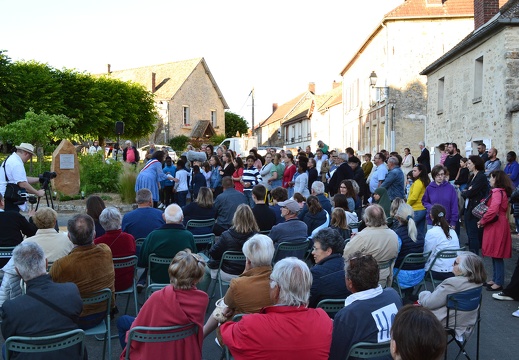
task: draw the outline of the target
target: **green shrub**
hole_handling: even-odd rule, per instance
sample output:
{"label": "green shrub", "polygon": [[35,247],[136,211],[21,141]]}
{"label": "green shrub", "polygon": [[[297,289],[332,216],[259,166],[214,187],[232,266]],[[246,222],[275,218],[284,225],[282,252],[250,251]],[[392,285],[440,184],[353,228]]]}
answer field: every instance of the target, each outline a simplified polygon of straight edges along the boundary
{"label": "green shrub", "polygon": [[118,181],[117,180],[122,169],[122,163],[114,161],[105,162],[102,153],[98,153],[93,155],[79,155],[81,189],[85,191],[85,195],[98,192],[117,192],[119,187]]}
{"label": "green shrub", "polygon": [[169,144],[178,154],[178,152],[182,152],[186,149],[187,145],[191,140],[191,138],[187,136],[183,135],[173,137],[169,142]]}
{"label": "green shrub", "polygon": [[121,171],[118,177],[119,181],[119,192],[123,203],[131,204],[135,202],[136,193],[135,190],[136,179],[140,168],[138,169],[134,166],[130,164],[124,163]]}
{"label": "green shrub", "polygon": [[225,135],[214,135],[209,139],[211,144],[215,146],[220,145],[226,137]]}

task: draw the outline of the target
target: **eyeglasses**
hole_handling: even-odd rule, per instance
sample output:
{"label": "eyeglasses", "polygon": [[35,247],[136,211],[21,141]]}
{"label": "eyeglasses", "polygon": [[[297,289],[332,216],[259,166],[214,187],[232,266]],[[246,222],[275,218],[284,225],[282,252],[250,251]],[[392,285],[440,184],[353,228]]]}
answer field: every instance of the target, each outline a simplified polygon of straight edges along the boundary
{"label": "eyeglasses", "polygon": [[445,173],[440,173],[436,174],[436,177],[441,176],[445,176]]}
{"label": "eyeglasses", "polygon": [[314,246],[312,247],[312,251],[314,251],[323,250],[320,248],[318,248]]}

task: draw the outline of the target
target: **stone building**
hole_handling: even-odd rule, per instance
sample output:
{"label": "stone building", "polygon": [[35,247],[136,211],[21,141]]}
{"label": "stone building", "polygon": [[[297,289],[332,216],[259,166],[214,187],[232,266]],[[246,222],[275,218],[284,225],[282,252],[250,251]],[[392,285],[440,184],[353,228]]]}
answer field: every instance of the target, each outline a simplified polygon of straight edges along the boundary
{"label": "stone building", "polygon": [[419,74],[422,69],[443,54],[462,39],[473,27],[473,0],[407,0],[385,15],[380,23],[349,61],[341,72],[343,80],[343,117],[344,147],[350,146],[362,153],[374,153],[382,149],[403,152],[403,147],[409,147],[414,155],[419,153],[418,142],[424,139],[427,100],[426,77]]}
{"label": "stone building", "polygon": [[109,64],[108,69],[108,76],[124,81],[130,81],[141,84],[154,95],[156,107],[160,117],[155,134],[151,136],[150,140],[160,143],[166,143],[173,137],[180,135],[196,138],[205,138],[217,134],[225,134],[225,110],[229,108],[204,58],[196,58],[187,60],[158,65],[116,71],[112,71]]}
{"label": "stone building", "polygon": [[492,146],[498,148],[498,156],[504,163],[506,151],[518,151],[519,127],[519,0],[511,0],[499,8],[500,0],[488,0],[484,9],[482,2],[476,1],[474,28],[465,38],[441,57],[425,68],[421,74],[426,75],[428,96],[426,129],[427,133],[427,141],[432,153],[437,145],[443,142],[456,142],[463,155],[477,153],[477,145],[483,141],[488,148]]}

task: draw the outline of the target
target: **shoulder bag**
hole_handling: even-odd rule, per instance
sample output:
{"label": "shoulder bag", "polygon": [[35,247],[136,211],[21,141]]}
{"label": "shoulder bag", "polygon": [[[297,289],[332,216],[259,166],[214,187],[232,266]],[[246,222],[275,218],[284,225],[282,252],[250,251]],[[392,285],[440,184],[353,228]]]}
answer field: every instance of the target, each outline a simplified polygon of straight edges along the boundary
{"label": "shoulder bag", "polygon": [[25,190],[21,188],[16,184],[12,183],[9,183],[9,179],[8,178],[5,167],[6,162],[9,157],[10,156],[8,156],[3,163],[2,166],[4,170],[6,182],[6,187],[4,195],[4,199],[9,201],[13,203],[15,205],[23,205],[26,201],[25,196],[24,198],[21,194],[25,193]]}
{"label": "shoulder bag", "polygon": [[[477,205],[477,206],[473,208],[472,213],[476,218],[481,219],[488,210],[488,206],[487,203],[490,198],[491,198],[492,194],[492,192],[490,192],[488,196]],[[498,213],[491,221],[487,222],[488,223],[492,223],[497,221],[499,217]]]}

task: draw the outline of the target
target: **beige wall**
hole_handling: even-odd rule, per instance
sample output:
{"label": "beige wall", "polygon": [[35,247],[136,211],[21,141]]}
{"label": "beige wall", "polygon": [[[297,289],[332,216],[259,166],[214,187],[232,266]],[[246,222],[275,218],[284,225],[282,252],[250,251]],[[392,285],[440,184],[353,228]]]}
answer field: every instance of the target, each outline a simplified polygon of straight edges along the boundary
{"label": "beige wall", "polygon": [[[515,110],[519,102],[519,27],[508,27],[473,49],[464,53],[428,76],[428,90],[427,139],[430,146],[434,146],[442,142],[449,141],[457,142],[463,153],[466,145],[475,151],[476,141],[487,139],[498,149],[498,156],[502,161],[506,159],[505,152],[513,150],[518,151],[517,140],[519,136],[519,119]],[[483,80],[481,101],[474,102],[474,92],[476,77],[476,61],[483,56]],[[439,109],[438,99],[439,79],[444,77],[444,86],[443,109]]]}
{"label": "beige wall", "polygon": [[[175,136],[182,135],[190,136],[192,130],[198,120],[211,120],[211,110],[216,110],[217,118],[217,126],[215,130],[217,134],[225,134],[225,114],[223,105],[215,89],[202,64],[200,63],[178,91],[170,102],[169,114],[170,128],[170,138]],[[190,110],[190,126],[183,126],[183,106],[189,106]]]}
{"label": "beige wall", "polygon": [[[473,26],[473,18],[444,20],[436,19],[387,21],[384,28],[379,31],[343,76],[344,128],[346,134],[344,147],[351,146],[361,152],[374,152],[383,148],[402,152],[404,147],[409,147],[413,153],[419,153],[418,142],[424,139],[427,98],[426,77],[418,75],[423,69],[455,45],[471,31]],[[366,117],[370,110],[370,104],[376,103],[377,98],[381,101],[374,107],[387,107],[383,97],[377,97],[377,93],[384,91],[369,88],[369,74],[374,70],[378,76],[377,87],[389,86],[389,107],[394,107],[394,115],[392,109],[388,109],[387,129],[385,115],[386,109],[377,113],[374,120],[366,122]],[[391,132],[394,128],[395,146],[391,149]],[[393,118],[395,122],[393,127],[391,122]]]}

